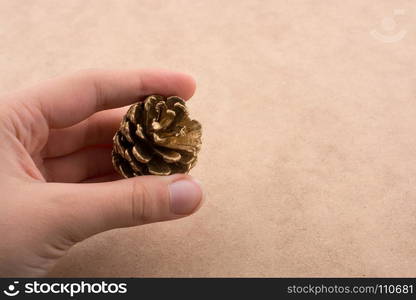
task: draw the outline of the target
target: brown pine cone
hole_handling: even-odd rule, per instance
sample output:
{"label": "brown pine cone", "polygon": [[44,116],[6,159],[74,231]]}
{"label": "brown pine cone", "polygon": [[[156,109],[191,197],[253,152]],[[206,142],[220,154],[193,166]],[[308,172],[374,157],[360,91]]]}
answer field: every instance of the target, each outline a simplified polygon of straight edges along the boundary
{"label": "brown pine cone", "polygon": [[167,98],[159,95],[150,95],[143,101],[132,105],[122,120],[120,127],[113,139],[114,144],[112,154],[112,160],[115,170],[126,178],[143,175],[168,175],[176,173],[186,173],[195,165],[201,144],[201,126],[198,121],[190,119],[185,105],[185,101],[175,95]]}

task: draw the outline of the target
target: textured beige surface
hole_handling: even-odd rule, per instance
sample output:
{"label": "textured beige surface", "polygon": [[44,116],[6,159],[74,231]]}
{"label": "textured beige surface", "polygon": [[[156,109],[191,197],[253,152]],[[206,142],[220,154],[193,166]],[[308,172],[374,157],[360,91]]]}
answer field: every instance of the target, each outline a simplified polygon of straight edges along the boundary
{"label": "textured beige surface", "polygon": [[[89,67],[161,67],[185,71],[194,75],[198,83],[198,90],[189,106],[192,115],[204,125],[204,141],[199,163],[192,173],[204,183],[207,203],[196,215],[182,220],[108,232],[90,239],[73,248],[53,272],[53,276],[416,276],[416,36],[416,3],[412,1],[159,1],[59,1],[4,1],[0,2],[0,92],[14,89],[51,76]],[[384,43],[372,37],[370,30],[385,32],[379,23],[397,8],[404,9],[405,15],[396,15],[397,27],[393,33],[408,30],[403,39],[394,43]]]}

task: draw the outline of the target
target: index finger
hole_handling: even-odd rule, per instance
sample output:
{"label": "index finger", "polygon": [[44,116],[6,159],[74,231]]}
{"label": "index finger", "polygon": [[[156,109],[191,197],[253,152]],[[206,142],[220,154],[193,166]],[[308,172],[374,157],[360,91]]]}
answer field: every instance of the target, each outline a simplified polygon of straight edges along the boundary
{"label": "index finger", "polygon": [[51,128],[61,128],[73,125],[83,120],[98,111],[124,106],[138,101],[140,97],[152,94],[158,94],[167,96],[176,95],[188,100],[193,94],[195,89],[195,83],[192,77],[183,73],[164,70],[146,69],[144,70],[129,70],[125,71],[113,70],[92,70],[79,72],[68,76],[49,80],[26,91],[29,95],[31,104],[37,106]]}

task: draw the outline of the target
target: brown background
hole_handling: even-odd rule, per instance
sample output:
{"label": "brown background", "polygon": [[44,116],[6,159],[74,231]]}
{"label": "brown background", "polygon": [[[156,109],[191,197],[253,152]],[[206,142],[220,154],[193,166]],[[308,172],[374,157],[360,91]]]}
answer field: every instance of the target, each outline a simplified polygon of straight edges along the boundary
{"label": "brown background", "polygon": [[[191,173],[204,183],[207,203],[197,214],[187,219],[107,232],[90,239],[73,248],[53,272],[52,276],[416,276],[416,118],[416,18],[416,3],[412,1],[180,1],[4,1],[0,3],[0,91],[15,89],[52,76],[90,67],[108,68],[159,67],[180,70],[193,74],[198,82],[198,90],[190,104],[191,115],[201,121],[204,127],[204,141],[199,163]],[[384,43],[369,34],[373,29],[392,35],[401,30],[408,31],[403,39],[394,43]],[[397,28],[388,33],[380,24],[384,17],[392,16],[395,8],[404,9],[405,15],[395,17]]]}

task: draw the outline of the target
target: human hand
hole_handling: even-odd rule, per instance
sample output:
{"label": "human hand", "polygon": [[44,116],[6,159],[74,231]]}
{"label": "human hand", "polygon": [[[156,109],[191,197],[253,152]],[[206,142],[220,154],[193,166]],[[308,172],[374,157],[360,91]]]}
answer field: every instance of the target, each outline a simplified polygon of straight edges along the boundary
{"label": "human hand", "polygon": [[113,171],[110,154],[112,138],[126,109],[114,109],[128,105],[149,94],[176,95],[188,100],[194,92],[195,84],[192,78],[184,74],[158,70],[122,71],[100,71],[92,70],[80,72],[66,77],[53,79],[34,87],[2,96],[0,100],[0,237],[0,276],[44,276],[68,250],[73,245],[95,234],[112,229],[180,218],[195,212],[201,204],[202,191],[198,183],[188,175],[178,174],[163,177],[157,176],[143,176],[121,180]]}

